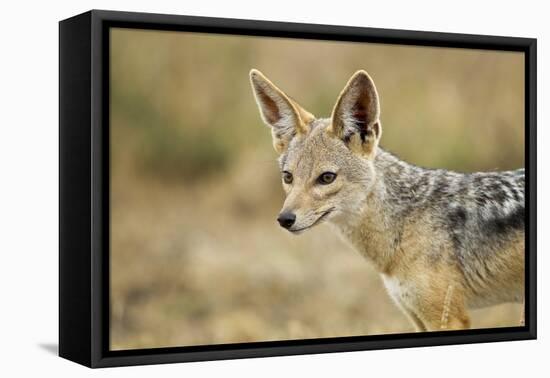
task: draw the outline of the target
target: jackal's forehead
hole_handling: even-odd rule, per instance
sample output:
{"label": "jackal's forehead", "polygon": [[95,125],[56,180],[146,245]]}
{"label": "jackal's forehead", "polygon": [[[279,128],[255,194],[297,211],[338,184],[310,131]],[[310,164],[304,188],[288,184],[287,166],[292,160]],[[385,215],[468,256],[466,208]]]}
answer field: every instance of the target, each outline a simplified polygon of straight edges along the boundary
{"label": "jackal's forehead", "polygon": [[338,168],[348,151],[343,142],[327,133],[327,128],[330,124],[330,120],[326,119],[319,119],[311,122],[309,132],[305,135],[296,135],[289,144],[287,151],[279,157],[279,162],[281,170],[293,171],[297,174],[309,174],[312,170],[321,169],[334,169]]}

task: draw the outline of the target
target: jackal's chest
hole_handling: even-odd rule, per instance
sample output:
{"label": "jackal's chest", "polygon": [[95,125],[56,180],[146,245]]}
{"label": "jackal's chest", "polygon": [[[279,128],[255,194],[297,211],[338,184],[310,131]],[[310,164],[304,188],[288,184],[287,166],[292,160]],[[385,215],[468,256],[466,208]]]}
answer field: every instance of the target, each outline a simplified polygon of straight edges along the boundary
{"label": "jackal's chest", "polygon": [[388,264],[391,253],[391,246],[387,239],[386,235],[373,231],[366,227],[360,227],[343,223],[336,225],[339,232],[340,236],[365,258],[375,266],[380,272],[384,271],[386,265]]}
{"label": "jackal's chest", "polygon": [[381,274],[382,279],[385,287],[387,291],[390,296],[397,304],[401,306],[405,303],[409,302],[416,297],[414,288],[408,281],[405,281],[395,276],[385,275],[387,274]]}

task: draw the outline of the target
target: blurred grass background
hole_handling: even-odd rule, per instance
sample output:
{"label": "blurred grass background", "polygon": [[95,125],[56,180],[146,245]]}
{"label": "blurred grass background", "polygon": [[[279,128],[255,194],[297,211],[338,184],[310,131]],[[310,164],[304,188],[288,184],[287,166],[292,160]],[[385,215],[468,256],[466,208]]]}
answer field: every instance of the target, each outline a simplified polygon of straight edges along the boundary
{"label": "blurred grass background", "polygon": [[[384,148],[417,165],[466,171],[514,169],[524,166],[524,55],[508,52],[230,36],[175,32],[111,29],[111,349],[123,349],[410,332],[414,329],[390,300],[374,269],[324,224],[296,238],[280,228],[275,221],[283,196],[269,130],[262,124],[248,82],[249,69],[258,68],[317,117],[328,116],[341,89],[356,69],[366,69],[374,79],[381,97]],[[521,306],[503,305],[472,312],[474,328],[518,325]]]}

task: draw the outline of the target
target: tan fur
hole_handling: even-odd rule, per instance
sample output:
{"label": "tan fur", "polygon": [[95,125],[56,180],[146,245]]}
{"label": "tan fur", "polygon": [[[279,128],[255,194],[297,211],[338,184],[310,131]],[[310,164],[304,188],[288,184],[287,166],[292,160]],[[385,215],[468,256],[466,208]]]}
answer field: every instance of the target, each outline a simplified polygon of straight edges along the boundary
{"label": "tan fur", "polygon": [[401,246],[395,253],[387,254],[393,241],[393,231],[382,228],[384,223],[382,213],[376,205],[364,212],[360,226],[340,224],[344,235],[360,253],[373,263],[381,273],[385,284],[391,297],[398,306],[410,319],[418,331],[442,329],[442,316],[446,302],[445,299],[449,285],[453,286],[452,298],[447,304],[446,329],[468,328],[470,324],[469,318],[466,312],[465,295],[460,272],[450,262],[450,256],[446,256],[447,251],[443,251],[440,261],[436,262],[430,260],[425,252],[438,236],[426,231],[430,220],[422,217],[407,224],[402,236]]}

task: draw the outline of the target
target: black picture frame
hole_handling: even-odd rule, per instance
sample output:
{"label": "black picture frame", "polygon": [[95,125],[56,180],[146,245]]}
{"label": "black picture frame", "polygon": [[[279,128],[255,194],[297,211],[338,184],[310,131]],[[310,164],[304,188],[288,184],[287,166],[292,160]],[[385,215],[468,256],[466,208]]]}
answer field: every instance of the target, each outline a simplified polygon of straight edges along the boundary
{"label": "black picture frame", "polygon": [[[59,235],[59,355],[89,367],[100,367],[318,353],[532,339],[536,337],[536,39],[396,30],[199,17],[93,10],[59,22],[59,155],[60,214]],[[390,44],[518,51],[525,53],[525,129],[526,193],[526,265],[525,326],[517,327],[419,333],[345,337],[288,341],[278,341],[114,351],[109,350],[109,76],[109,31],[111,27],[215,33],[224,34],[385,43]]]}

